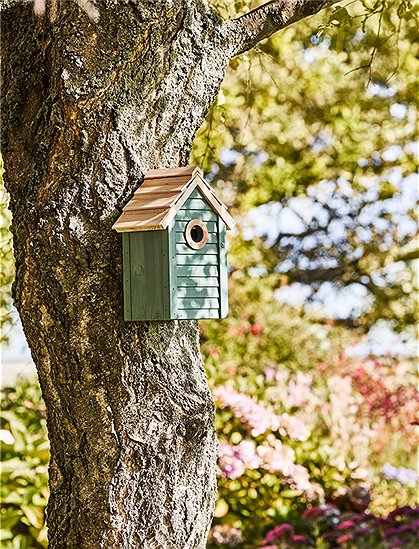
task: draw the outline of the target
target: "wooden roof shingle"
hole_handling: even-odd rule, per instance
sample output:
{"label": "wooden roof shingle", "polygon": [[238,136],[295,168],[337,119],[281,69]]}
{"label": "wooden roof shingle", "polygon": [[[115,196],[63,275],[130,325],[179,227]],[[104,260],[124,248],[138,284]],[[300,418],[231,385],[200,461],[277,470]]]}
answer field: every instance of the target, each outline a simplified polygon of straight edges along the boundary
{"label": "wooden roof shingle", "polygon": [[146,173],[144,180],[131,199],[123,209],[122,214],[112,227],[118,232],[128,232],[158,230],[165,230],[196,187],[198,188],[206,201],[225,222],[227,229],[232,229],[235,223],[224,204],[215,194],[210,185],[206,182],[200,169],[194,166],[152,170]]}

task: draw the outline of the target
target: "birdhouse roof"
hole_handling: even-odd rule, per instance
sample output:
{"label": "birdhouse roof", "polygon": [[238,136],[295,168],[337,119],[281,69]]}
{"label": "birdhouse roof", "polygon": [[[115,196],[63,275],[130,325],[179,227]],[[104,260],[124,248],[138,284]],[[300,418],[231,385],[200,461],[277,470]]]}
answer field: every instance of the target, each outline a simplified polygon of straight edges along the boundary
{"label": "birdhouse roof", "polygon": [[123,209],[123,212],[112,228],[119,232],[134,232],[139,231],[162,230],[167,228],[195,188],[198,188],[206,201],[222,219],[228,229],[234,228],[235,223],[224,204],[215,194],[210,185],[206,182],[200,169],[193,166],[187,167],[152,170],[146,173],[144,180],[131,199]]}

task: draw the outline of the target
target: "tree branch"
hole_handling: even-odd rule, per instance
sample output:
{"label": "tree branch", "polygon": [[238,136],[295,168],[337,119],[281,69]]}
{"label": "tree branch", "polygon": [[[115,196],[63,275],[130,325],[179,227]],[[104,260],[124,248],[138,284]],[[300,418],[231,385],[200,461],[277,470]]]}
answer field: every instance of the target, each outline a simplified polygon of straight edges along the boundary
{"label": "tree branch", "polygon": [[261,41],[269,37],[274,33],[290,25],[295,22],[312,15],[327,7],[337,3],[338,0],[274,0],[267,3],[236,19],[229,21],[223,25],[222,31],[227,40],[232,44],[233,49],[232,56],[234,56],[249,50]]}

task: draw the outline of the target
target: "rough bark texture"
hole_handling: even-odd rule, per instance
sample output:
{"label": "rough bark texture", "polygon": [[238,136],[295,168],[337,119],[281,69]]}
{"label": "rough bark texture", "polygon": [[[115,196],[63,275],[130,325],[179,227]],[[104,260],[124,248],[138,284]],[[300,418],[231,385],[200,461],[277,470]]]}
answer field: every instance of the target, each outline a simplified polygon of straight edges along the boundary
{"label": "rough bark texture", "polygon": [[5,179],[11,198],[16,265],[14,297],[37,368],[46,405],[51,451],[50,478],[51,495],[48,510],[49,543],[51,548],[204,548],[215,499],[216,442],[213,425],[213,404],[199,352],[197,324],[189,321],[132,323],[123,322],[122,303],[121,241],[111,226],[148,168],[186,165],[192,140],[217,92],[230,57],[238,52],[233,33],[199,0],[98,0],[94,3],[101,17],[97,24],[74,2],[55,0],[47,4],[46,16],[36,19],[31,3],[5,0],[2,17],[3,67],[2,150],[6,168]]}

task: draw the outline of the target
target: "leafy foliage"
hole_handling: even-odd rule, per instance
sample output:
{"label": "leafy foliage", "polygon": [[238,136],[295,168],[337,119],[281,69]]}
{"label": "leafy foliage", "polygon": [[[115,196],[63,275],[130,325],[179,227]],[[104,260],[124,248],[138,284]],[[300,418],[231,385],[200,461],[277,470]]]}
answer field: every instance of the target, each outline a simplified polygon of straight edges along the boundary
{"label": "leafy foliage", "polygon": [[[202,163],[240,220],[242,242],[233,243],[236,266],[270,273],[272,288],[292,283],[302,284],[308,300],[320,299],[326,283],[335,290],[346,288],[362,294],[364,308],[351,313],[343,320],[366,329],[379,318],[385,318],[401,329],[416,322],[415,303],[417,248],[415,241],[417,222],[415,216],[416,126],[415,69],[415,8],[407,2],[396,3],[372,2],[351,4],[349,20],[344,7],[337,7],[320,33],[313,33],[313,21],[302,22],[273,37],[255,51],[233,61],[222,90],[195,145],[194,158]],[[259,237],[249,241],[248,232]],[[368,62],[375,51],[373,66]]]}
{"label": "leafy foliage", "polygon": [[25,381],[19,381],[14,388],[5,389],[1,395],[1,406],[2,410],[1,421],[2,464],[1,469],[1,545],[6,549],[18,549],[47,547],[45,520],[45,508],[48,496],[48,482],[47,467],[49,455],[49,447],[46,434],[45,411],[38,385]]}

